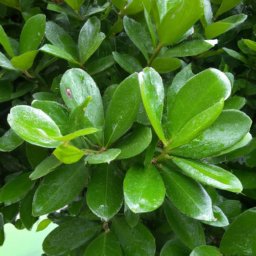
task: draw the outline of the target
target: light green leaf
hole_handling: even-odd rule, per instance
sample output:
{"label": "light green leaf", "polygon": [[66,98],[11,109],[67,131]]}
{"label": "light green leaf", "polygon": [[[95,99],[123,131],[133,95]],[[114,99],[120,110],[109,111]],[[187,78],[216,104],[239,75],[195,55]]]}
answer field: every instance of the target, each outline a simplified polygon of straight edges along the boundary
{"label": "light green leaf", "polygon": [[160,76],[154,69],[150,68],[145,68],[144,71],[139,74],[139,79],[140,87],[142,98],[143,103],[148,116],[155,131],[163,143],[165,144],[167,143],[164,134],[161,124],[162,114],[163,114],[164,96],[164,89],[162,79]]}
{"label": "light green leaf", "polygon": [[138,74],[133,74],[124,80],[117,88],[109,104],[106,115],[105,120],[105,128],[104,133],[105,147],[108,147],[114,142],[118,139],[130,128],[134,121],[137,116],[141,101],[141,98],[139,84]]}
{"label": "light green leaf", "polygon": [[241,3],[243,1],[241,0],[223,0],[220,7],[217,12],[215,16],[215,18],[216,18],[222,14],[228,11],[233,8],[237,5]]}
{"label": "light green leaf", "polygon": [[148,212],[152,211],[156,209],[163,203],[165,195],[165,187],[162,179],[156,168],[152,165],[145,167],[145,169],[143,165],[135,165],[130,168],[126,174],[124,182],[124,195],[126,203],[133,212],[138,213],[144,212]]}
{"label": "light green leaf", "polygon": [[6,69],[11,70],[16,70],[16,69],[12,64],[10,60],[3,54],[0,52],[0,66]]}
{"label": "light green leaf", "polygon": [[191,217],[195,219],[211,221],[213,218],[212,206],[211,199],[203,187],[197,182],[193,179],[180,173],[163,166],[161,169],[161,173],[165,184],[166,190],[167,195],[178,209],[182,212]]}
{"label": "light green leaf", "polygon": [[205,35],[207,39],[210,39],[215,38],[224,33],[234,28],[242,23],[247,19],[247,15],[243,14],[239,14],[227,18],[217,22],[213,23],[206,28],[205,31]]}
{"label": "light green leaf", "polygon": [[121,152],[116,159],[118,160],[130,158],[139,154],[146,149],[149,145],[151,141],[152,137],[152,133],[150,128],[146,127],[142,127],[140,128],[134,130],[134,131],[123,138],[115,144],[115,147],[121,150]]}
{"label": "light green leaf", "polygon": [[11,63],[14,67],[23,71],[24,70],[26,70],[32,67],[33,63],[35,58],[38,53],[38,51],[30,51],[16,57],[12,58]]}
{"label": "light green leaf", "polygon": [[234,109],[238,110],[242,108],[246,103],[246,99],[242,97],[238,96],[233,96],[235,97],[228,98],[224,105],[223,109]]}
{"label": "light green leaf", "polygon": [[12,129],[16,133],[23,139],[27,141],[32,144],[44,147],[54,148],[59,146],[62,143],[51,138],[52,137],[57,137],[61,136],[60,130],[53,120],[41,110],[37,109],[27,106],[17,106],[13,108],[8,116],[8,122]]}
{"label": "light green leaf", "polygon": [[25,24],[22,30],[20,37],[20,53],[21,55],[27,52],[36,51],[44,35],[46,26],[46,16],[43,14],[37,14],[29,19]]}
{"label": "light green leaf", "polygon": [[121,256],[123,255],[122,250],[119,243],[118,239],[114,233],[112,232],[105,233],[107,232],[105,232],[95,239],[86,249],[84,256],[93,256],[91,255],[98,256]]}
{"label": "light green leaf", "polygon": [[174,100],[170,102],[168,100],[167,127],[167,131],[169,143],[165,150],[169,150],[187,143],[188,142],[198,136],[214,122],[219,115],[223,107],[223,101],[230,95],[231,89],[231,84],[225,74],[215,69],[208,69],[196,75],[187,81],[185,85],[179,90]]}
{"label": "light green leaf", "polygon": [[62,163],[69,164],[75,163],[79,161],[84,155],[84,152],[75,147],[71,145],[63,145],[63,144],[59,146],[59,147],[55,149],[53,153],[57,159],[59,159]]}
{"label": "light green leaf", "polygon": [[107,221],[113,217],[119,211],[122,206],[123,202],[123,178],[113,165],[109,164],[101,164],[96,167],[93,171],[90,183],[89,182],[88,189],[86,195],[87,203],[91,210],[95,214],[105,221]]}
{"label": "light green leaf", "polygon": [[78,11],[81,7],[83,4],[84,0],[65,0],[65,1],[73,10]]}
{"label": "light green leaf", "polygon": [[243,39],[243,41],[251,50],[256,51],[256,42],[253,41],[248,39]]}
{"label": "light green leaf", "polygon": [[0,193],[0,202],[2,203],[6,203],[11,204],[17,202],[28,192],[35,182],[36,181],[32,181],[29,179],[29,175],[32,173],[30,172],[28,172],[21,175],[8,183],[1,188]]}
{"label": "light green leaf", "polygon": [[54,155],[52,155],[42,161],[35,169],[31,174],[29,177],[30,177],[30,179],[34,180],[42,177],[53,171],[62,164]]}
{"label": "light green leaf", "polygon": [[165,214],[169,223],[171,227],[175,233],[183,243],[187,245],[190,249],[193,249],[198,246],[205,245],[205,235],[202,227],[200,222],[189,217],[180,212],[174,205],[170,200],[165,200],[164,206]]}
{"label": "light green leaf", "polygon": [[101,153],[90,155],[85,158],[86,159],[84,160],[90,164],[94,164],[109,163],[115,159],[117,158],[117,157],[121,152],[121,150],[119,149],[109,149],[106,151]]}
{"label": "light green leaf", "polygon": [[204,28],[205,28],[212,24],[213,17],[213,13],[212,9],[211,2],[210,0],[204,0],[204,13],[202,17],[201,18],[201,22]]}
{"label": "light green leaf", "polygon": [[50,219],[45,219],[43,220],[38,224],[36,232],[42,231],[43,230],[47,228],[52,222]]}
{"label": "light green leaf", "polygon": [[10,57],[14,57],[15,56],[14,51],[13,52],[12,46],[9,39],[2,26],[0,24],[0,44],[2,44],[2,45],[7,53],[8,53]]}
{"label": "light green leaf", "polygon": [[171,154],[179,156],[198,159],[212,156],[217,155],[221,152],[231,147],[237,143],[249,132],[251,125],[251,119],[245,114],[237,110],[224,110],[219,116],[214,123],[199,136],[195,139],[186,144],[174,149]]}
{"label": "light green leaf", "polygon": [[196,248],[191,252],[190,256],[206,256],[204,255],[211,256],[222,256],[222,255],[216,247],[204,245],[205,246],[201,246]]}
{"label": "light green leaf", "polygon": [[158,57],[154,59],[151,65],[158,73],[162,74],[170,72],[175,70],[181,67],[181,62],[180,60],[176,58],[171,58],[167,57],[163,56],[165,57]]}
{"label": "light green leaf", "polygon": [[88,20],[84,25],[81,30],[79,35],[78,44],[80,58],[80,62],[83,63],[95,52],[105,38],[105,34],[100,32],[100,22],[97,18],[97,17],[94,16]]}
{"label": "light green leaf", "polygon": [[72,250],[82,245],[88,241],[96,235],[100,231],[101,227],[99,224],[93,222],[89,222],[85,220],[77,218],[73,219],[62,224],[53,230],[44,240],[43,245],[43,249],[47,254],[54,255],[60,255],[64,253]]}
{"label": "light green leaf", "polygon": [[86,129],[79,130],[75,132],[64,136],[58,137],[51,137],[55,140],[62,141],[69,141],[81,136],[83,136],[94,133],[98,131],[96,128],[84,128]]}
{"label": "light green leaf", "polygon": [[63,207],[72,201],[78,194],[83,188],[88,175],[87,169],[84,165],[82,160],[80,162],[62,167],[49,174],[40,184],[35,194],[33,202],[33,215],[38,216],[46,214],[57,210]]}
{"label": "light green leaf", "polygon": [[238,193],[239,193],[243,190],[242,185],[240,181],[231,173],[217,166],[212,165],[193,160],[189,160],[175,157],[173,160],[175,164],[177,164],[187,175],[200,182],[216,188],[233,192]]}
{"label": "light green leaf", "polygon": [[256,245],[255,241],[256,237],[255,231],[256,227],[256,208],[251,208],[243,213],[234,220],[225,233],[221,241],[220,248],[221,253],[229,255],[252,255],[256,254]]}
{"label": "light green leaf", "polygon": [[171,256],[169,255],[176,256],[188,256],[191,251],[189,248],[178,239],[172,239],[165,243],[161,250],[160,256]]}
{"label": "light green leaf", "polygon": [[22,139],[11,129],[9,129],[0,139],[0,151],[5,152],[9,152],[13,150],[17,147],[23,143],[23,139]]}

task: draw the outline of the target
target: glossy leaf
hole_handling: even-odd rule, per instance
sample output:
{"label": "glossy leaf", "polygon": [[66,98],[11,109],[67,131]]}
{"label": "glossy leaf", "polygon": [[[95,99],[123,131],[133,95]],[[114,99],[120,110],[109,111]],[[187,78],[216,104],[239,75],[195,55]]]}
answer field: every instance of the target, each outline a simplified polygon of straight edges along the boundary
{"label": "glossy leaf", "polygon": [[133,228],[139,223],[140,219],[140,215],[139,213],[135,213],[131,211],[129,207],[128,208],[127,204],[125,204],[125,219],[128,224],[131,228]]}
{"label": "glossy leaf", "polygon": [[217,12],[215,16],[215,18],[216,18],[222,14],[233,8],[237,5],[241,3],[243,1],[241,0],[223,0],[220,7]]}
{"label": "glossy leaf", "polygon": [[251,50],[256,51],[256,42],[252,41],[253,40],[243,39],[243,41]]}
{"label": "glossy leaf", "polygon": [[11,62],[5,55],[0,52],[0,66],[3,68],[10,70],[16,70],[16,69],[12,64]]}
{"label": "glossy leaf", "polygon": [[118,139],[130,128],[134,121],[137,115],[140,106],[141,100],[138,75],[134,74],[124,80],[117,88],[109,104],[106,115],[105,120],[105,128],[104,133],[105,147],[109,146]]}
{"label": "glossy leaf", "polygon": [[256,187],[256,174],[253,169],[252,171],[243,169],[233,169],[232,172],[241,182],[243,186],[244,189],[255,189]]}
{"label": "glossy leaf", "polygon": [[74,139],[78,137],[88,135],[94,133],[98,131],[96,128],[84,128],[86,129],[79,130],[70,134],[64,135],[66,136],[55,137],[51,137],[54,139],[60,141],[69,141]]}
{"label": "glossy leaf", "polygon": [[227,100],[224,105],[223,109],[236,109],[238,110],[242,108],[246,103],[246,99],[242,97],[238,96],[233,96],[235,97],[232,97],[228,99]]}
{"label": "glossy leaf", "polygon": [[9,152],[13,150],[17,147],[23,143],[23,139],[22,139],[11,129],[9,129],[0,139],[0,151],[7,152]]}
{"label": "glossy leaf", "polygon": [[79,161],[84,155],[84,152],[75,147],[71,145],[63,145],[63,144],[56,148],[53,153],[57,159],[59,159],[62,163],[69,164],[75,163]]}
{"label": "glossy leaf", "polygon": [[212,246],[208,246],[204,245],[206,246],[201,246],[196,248],[191,252],[190,256],[205,256],[203,255],[212,256],[220,256],[222,255],[216,247]]}
{"label": "glossy leaf", "polygon": [[72,201],[78,194],[83,188],[88,174],[87,170],[82,161],[71,165],[67,165],[56,170],[48,175],[40,184],[35,194],[33,202],[33,215],[38,216],[55,211],[63,207]]}
{"label": "glossy leaf", "polygon": [[78,11],[81,7],[83,4],[84,0],[65,0],[65,1],[73,10]]}
{"label": "glossy leaf", "polygon": [[119,243],[117,236],[112,232],[108,232],[108,233],[105,232],[95,239],[87,248],[84,254],[84,256],[92,256],[90,255],[99,256],[121,256],[123,255],[122,250]]}
{"label": "glossy leaf", "polygon": [[78,45],[80,57],[80,62],[83,63],[95,52],[105,38],[105,34],[100,32],[100,22],[96,17],[92,17],[85,23],[80,32],[78,41]]}
{"label": "glossy leaf", "polygon": [[145,109],[153,127],[156,133],[164,144],[166,144],[166,140],[164,134],[161,124],[162,114],[163,114],[164,96],[164,89],[162,81],[162,79],[158,73],[151,68],[145,68],[144,71],[139,74],[140,89],[141,91],[142,99]]}
{"label": "glossy leaf", "polygon": [[46,26],[46,16],[42,14],[37,14],[29,19],[25,24],[22,30],[20,37],[20,54],[24,54],[24,53],[37,50],[38,46],[39,46],[42,39],[43,38]]}
{"label": "glossy leaf", "polygon": [[222,240],[220,245],[220,249],[221,253],[229,255],[252,255],[256,253],[256,246],[255,242],[256,236],[254,231],[256,227],[256,208],[251,208],[236,218],[229,227],[225,233]]}
{"label": "glossy leaf", "polygon": [[0,26],[0,44],[2,44],[2,45],[7,53],[8,53],[10,57],[14,57],[15,55],[13,50],[9,39],[2,26]]}
{"label": "glossy leaf", "polygon": [[203,229],[199,221],[190,218],[179,211],[170,200],[165,200],[164,206],[165,214],[169,223],[171,227],[175,233],[183,243],[187,245],[190,249],[193,249],[198,246],[205,245],[205,237]]}
{"label": "glossy leaf", "polygon": [[168,255],[177,256],[188,256],[191,251],[189,248],[178,239],[173,239],[165,243],[161,250],[160,256],[170,256]]}
{"label": "glossy leaf", "polygon": [[139,154],[146,149],[149,145],[151,141],[152,137],[152,133],[150,128],[146,127],[143,127],[139,128],[134,130],[134,131],[123,138],[114,146],[122,151],[121,152],[117,157],[116,159],[118,160],[130,158]]}
{"label": "glossy leaf", "polygon": [[85,158],[85,161],[89,163],[90,164],[94,164],[109,163],[115,159],[117,158],[117,157],[121,152],[121,150],[119,149],[108,149],[108,150],[101,153],[90,155]]}
{"label": "glossy leaf", "polygon": [[248,132],[250,130],[251,122],[250,118],[242,112],[235,110],[224,110],[219,116],[213,124],[199,136],[197,138],[182,146],[173,150],[172,153],[174,155],[192,158],[198,159],[212,156],[217,154],[231,147],[235,144],[239,142]]}
{"label": "glossy leaf", "polygon": [[144,212],[148,212],[152,211],[156,209],[163,203],[165,195],[165,187],[162,179],[156,168],[152,164],[144,168],[142,165],[135,165],[130,168],[126,174],[124,182],[124,195],[126,203],[133,212],[138,213]]}
{"label": "glossy leaf", "polygon": [[[209,69],[202,72],[187,81],[187,82],[178,92],[172,104],[168,102],[167,125],[167,131],[169,143],[166,149],[168,150],[185,144],[199,135],[213,123],[219,115],[223,107],[223,101],[230,95],[231,87],[229,80],[223,73],[215,69]],[[208,83],[205,83],[206,79]]]}
{"label": "glossy leaf", "polygon": [[36,232],[42,231],[43,230],[47,228],[52,222],[50,219],[45,219],[43,220],[38,224]]}
{"label": "glossy leaf", "polygon": [[44,147],[54,148],[60,146],[61,142],[55,140],[50,137],[61,136],[59,129],[53,120],[41,110],[37,109],[27,106],[17,106],[13,108],[12,107],[11,112],[8,116],[8,122],[13,130],[23,139],[27,141],[32,144]]}
{"label": "glossy leaf", "polygon": [[33,180],[40,178],[55,170],[56,168],[62,164],[62,162],[57,159],[53,154],[42,161],[35,169],[31,174],[29,177]]}
{"label": "glossy leaf", "polygon": [[80,246],[89,240],[97,234],[100,230],[101,226],[98,224],[93,222],[89,222],[85,220],[77,218],[66,222],[54,229],[44,240],[43,245],[43,249],[47,254],[54,255],[60,255],[64,253],[74,249]]}
{"label": "glossy leaf", "polygon": [[28,172],[21,175],[7,184],[1,188],[0,193],[0,202],[3,203],[7,203],[11,204],[17,202],[28,192],[35,182],[30,180],[29,177],[29,176],[31,173],[32,172]]}
{"label": "glossy leaf", "polygon": [[158,73],[162,74],[170,72],[175,70],[181,67],[181,62],[180,60],[176,58],[164,57],[159,57],[154,59],[151,65]]}
{"label": "glossy leaf", "polygon": [[117,216],[113,218],[113,230],[117,235],[120,243],[125,254],[125,255],[130,256],[154,256],[156,248],[155,244],[155,240],[152,234],[151,233],[143,224],[139,223],[132,230],[130,227],[126,222],[124,217]]}
{"label": "glossy leaf", "polygon": [[205,220],[209,221],[213,220],[213,216],[211,199],[203,187],[197,182],[193,179],[178,172],[169,169],[163,166],[161,169],[161,173],[165,184],[166,189],[166,193],[173,203],[180,211],[193,218],[201,220]]}
{"label": "glossy leaf", "polygon": [[12,58],[11,63],[14,67],[20,70],[26,70],[32,67],[34,60],[38,52],[39,51],[30,51],[16,57]]}
{"label": "glossy leaf", "polygon": [[207,39],[210,39],[215,38],[224,33],[234,28],[242,23],[247,19],[247,15],[243,14],[239,14],[227,18],[217,22],[213,23],[206,28],[205,31],[205,35]]}
{"label": "glossy leaf", "polygon": [[110,67],[115,63],[114,58],[110,55],[111,56],[104,57],[96,60],[89,63],[87,67],[88,72],[90,75],[94,75],[103,71],[109,68]]}
{"label": "glossy leaf", "polygon": [[91,180],[88,186],[86,197],[88,205],[93,212],[95,214],[106,221],[112,218],[120,209],[123,203],[123,197],[122,186],[123,178],[120,174],[118,170],[116,170],[114,166],[110,164],[103,164],[97,166],[93,171]]}

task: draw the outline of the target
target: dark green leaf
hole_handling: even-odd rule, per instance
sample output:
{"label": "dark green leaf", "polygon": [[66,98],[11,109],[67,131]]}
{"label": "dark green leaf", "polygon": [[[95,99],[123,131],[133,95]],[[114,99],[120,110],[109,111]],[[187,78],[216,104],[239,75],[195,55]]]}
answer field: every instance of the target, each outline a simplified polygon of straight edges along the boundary
{"label": "dark green leaf", "polygon": [[128,208],[127,204],[125,204],[125,217],[126,221],[131,228],[133,228],[138,224],[140,219],[140,215],[139,213],[135,213],[131,211],[129,207]]}
{"label": "dark green leaf", "polygon": [[236,217],[240,214],[241,214],[242,210],[242,205],[240,201],[234,200],[227,200],[223,202],[219,205],[219,207],[228,218],[230,220],[231,220]]}
{"label": "dark green leaf", "polygon": [[15,55],[12,48],[11,44],[7,35],[4,30],[2,26],[0,24],[0,44],[2,44],[2,45],[7,53],[8,53],[10,57],[14,57]]}
{"label": "dark green leaf", "polygon": [[154,59],[151,66],[159,73],[161,74],[170,72],[175,70],[181,67],[181,62],[180,60],[176,58],[164,57],[159,57]]}
{"label": "dark green leaf", "polygon": [[244,189],[255,189],[256,187],[256,174],[254,170],[237,169],[233,169],[232,171],[235,176],[240,180],[242,184]]}
{"label": "dark green leaf", "polygon": [[26,152],[27,158],[33,170],[34,169],[35,169],[37,165],[41,163],[44,159],[48,157],[48,149],[46,148],[41,147],[28,143],[26,143]]}
{"label": "dark green leaf", "polygon": [[0,66],[3,68],[10,70],[16,70],[16,69],[12,64],[11,62],[5,55],[0,52]]}
{"label": "dark green leaf", "polygon": [[233,8],[237,5],[241,3],[243,1],[241,0],[223,0],[220,7],[217,12],[215,16],[215,18],[216,18],[222,14]]}
{"label": "dark green leaf", "polygon": [[0,139],[0,151],[7,152],[9,152],[13,150],[17,147],[23,143],[23,139],[22,139],[11,129],[9,129]]}
{"label": "dark green leaf", "polygon": [[104,57],[96,60],[89,63],[87,67],[88,72],[90,75],[94,75],[103,71],[109,68],[110,67],[115,63],[114,58],[110,55],[111,56]]}
{"label": "dark green leaf", "polygon": [[3,215],[4,214],[0,213],[0,246],[2,246],[4,242],[5,238],[4,229],[4,222]]}
{"label": "dark green leaf", "polygon": [[208,246],[204,245],[206,246],[201,246],[194,249],[190,255],[191,256],[206,256],[204,255],[211,256],[222,256],[222,255],[216,247],[210,246]]}
{"label": "dark green leaf", "polygon": [[167,242],[166,242],[161,251],[160,256],[171,256],[169,255],[176,256],[188,256],[191,251],[188,247],[187,247],[178,239],[173,239]]}

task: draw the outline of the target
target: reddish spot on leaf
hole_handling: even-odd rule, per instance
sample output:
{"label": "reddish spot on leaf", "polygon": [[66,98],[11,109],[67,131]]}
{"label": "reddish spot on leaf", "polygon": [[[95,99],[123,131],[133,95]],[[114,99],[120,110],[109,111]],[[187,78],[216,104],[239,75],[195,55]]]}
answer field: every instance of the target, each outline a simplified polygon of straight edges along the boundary
{"label": "reddish spot on leaf", "polygon": [[65,91],[70,99],[74,99],[72,97],[71,90],[69,89],[65,89]]}

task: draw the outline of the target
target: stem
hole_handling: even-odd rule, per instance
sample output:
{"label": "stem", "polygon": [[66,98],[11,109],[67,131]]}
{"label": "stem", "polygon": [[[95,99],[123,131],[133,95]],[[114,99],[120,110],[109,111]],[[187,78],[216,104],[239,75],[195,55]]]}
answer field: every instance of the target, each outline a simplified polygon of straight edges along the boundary
{"label": "stem", "polygon": [[35,78],[35,77],[29,74],[27,70],[25,70],[23,71],[26,76],[30,78]]}
{"label": "stem", "polygon": [[156,160],[159,160],[164,157],[167,152],[165,151],[163,152],[158,156],[157,155]]}
{"label": "stem", "polygon": [[148,63],[148,67],[151,67],[153,60],[156,58],[163,46],[161,43],[159,43],[154,53]]}

